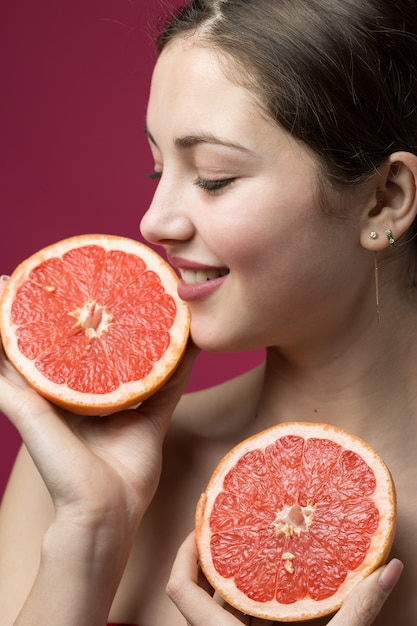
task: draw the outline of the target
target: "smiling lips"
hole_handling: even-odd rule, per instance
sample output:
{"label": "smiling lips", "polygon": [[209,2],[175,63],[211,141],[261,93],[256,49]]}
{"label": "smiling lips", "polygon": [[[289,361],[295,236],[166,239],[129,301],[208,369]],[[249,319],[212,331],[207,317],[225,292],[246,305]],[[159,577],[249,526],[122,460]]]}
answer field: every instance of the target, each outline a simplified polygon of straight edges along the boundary
{"label": "smiling lips", "polygon": [[179,271],[181,279],[178,284],[178,294],[181,299],[188,302],[193,302],[205,299],[221,286],[229,273],[228,268],[222,268],[206,267],[186,261],[177,259],[170,259],[172,263]]}
{"label": "smiling lips", "polygon": [[203,283],[207,281],[215,280],[228,274],[229,270],[225,268],[218,269],[202,270],[179,269],[182,281],[188,285],[199,283]]}
{"label": "smiling lips", "polygon": [[187,270],[186,275],[187,278],[192,280],[195,282],[186,282],[183,277],[178,284],[178,294],[181,299],[189,303],[204,300],[214,293],[223,283],[227,279],[228,271],[222,274],[220,272],[216,272],[216,278],[208,278],[208,272],[200,271],[196,272]]}

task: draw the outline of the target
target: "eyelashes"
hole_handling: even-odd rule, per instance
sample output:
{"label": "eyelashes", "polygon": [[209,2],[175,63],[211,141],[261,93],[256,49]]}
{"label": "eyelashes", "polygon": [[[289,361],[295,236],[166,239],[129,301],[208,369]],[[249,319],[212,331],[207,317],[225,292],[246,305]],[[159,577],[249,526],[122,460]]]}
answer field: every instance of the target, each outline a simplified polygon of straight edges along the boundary
{"label": "eyelashes", "polygon": [[[197,187],[209,193],[215,193],[225,188],[234,182],[236,179],[232,177],[221,179],[206,179],[198,178],[192,182]],[[151,179],[156,180],[160,179],[162,175],[162,171],[155,171],[147,174],[147,178]]]}
{"label": "eyelashes", "polygon": [[146,177],[150,179],[160,179],[162,175],[162,172],[160,171],[156,171],[146,174]]}
{"label": "eyelashes", "polygon": [[210,193],[214,193],[223,189],[229,185],[235,180],[234,178],[216,179],[211,180],[203,179],[198,179],[193,182],[196,186]]}

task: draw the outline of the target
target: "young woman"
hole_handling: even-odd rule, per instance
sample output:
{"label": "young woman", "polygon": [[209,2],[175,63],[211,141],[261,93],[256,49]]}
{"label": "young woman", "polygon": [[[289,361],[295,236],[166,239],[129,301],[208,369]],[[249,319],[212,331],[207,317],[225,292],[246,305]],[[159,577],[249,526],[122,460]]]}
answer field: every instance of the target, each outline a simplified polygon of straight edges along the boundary
{"label": "young woman", "polygon": [[417,198],[417,10],[415,0],[195,0],[170,21],[159,39],[160,51],[151,86],[146,127],[159,181],[152,205],[141,223],[143,236],[162,246],[180,275],[179,293],[192,310],[192,340],[199,348],[220,352],[267,347],[266,364],[215,388],[181,397],[197,349],[191,344],[179,370],[165,387],[135,411],[126,411],[99,421],[62,413],[27,388],[4,358],[1,362],[0,408],[17,427],[25,440],[4,498],[0,519],[0,604],[3,622],[8,625],[103,626],[107,621],[145,626],[233,626],[262,623],[220,605],[200,579],[192,532],[195,504],[219,458],[238,441],[283,420],[328,421],[368,440],[390,467],[398,490],[398,528],[390,563],[359,585],[336,616],[314,622],[334,626],[408,626],[416,619],[417,558],[414,533],[417,506],[415,496],[417,420],[415,267]]}

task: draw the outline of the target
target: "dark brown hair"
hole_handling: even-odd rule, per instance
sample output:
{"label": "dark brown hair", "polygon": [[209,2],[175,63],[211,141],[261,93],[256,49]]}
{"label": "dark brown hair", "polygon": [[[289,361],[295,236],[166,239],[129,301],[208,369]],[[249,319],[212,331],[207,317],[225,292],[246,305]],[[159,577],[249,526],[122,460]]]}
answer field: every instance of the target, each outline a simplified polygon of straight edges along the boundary
{"label": "dark brown hair", "polygon": [[316,155],[328,179],[336,189],[363,181],[377,169],[391,152],[402,150],[417,153],[417,0],[196,0],[189,2],[168,21],[158,40],[159,52],[178,36],[197,35],[198,42],[222,53],[233,61],[234,79],[251,87],[270,116],[294,136],[306,144]]}

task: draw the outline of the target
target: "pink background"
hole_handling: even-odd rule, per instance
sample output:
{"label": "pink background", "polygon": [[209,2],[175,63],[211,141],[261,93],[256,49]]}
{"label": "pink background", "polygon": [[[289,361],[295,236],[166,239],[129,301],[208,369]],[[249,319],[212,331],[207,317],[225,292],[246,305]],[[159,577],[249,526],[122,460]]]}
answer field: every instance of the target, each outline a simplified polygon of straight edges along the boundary
{"label": "pink background", "polygon": [[[155,0],[73,0],[66,2],[51,0],[2,0],[0,27],[1,73],[0,123],[0,197],[1,215],[0,238],[0,273],[9,275],[19,262],[43,246],[74,234],[100,232],[139,238],[139,222],[150,201],[154,184],[145,175],[154,168],[143,132],[148,87],[154,58],[152,36],[162,6],[180,3]],[[242,355],[200,355],[190,386],[190,390],[217,383],[252,366],[262,358],[261,352]],[[18,435],[4,416],[0,414],[0,498],[20,442]]]}

